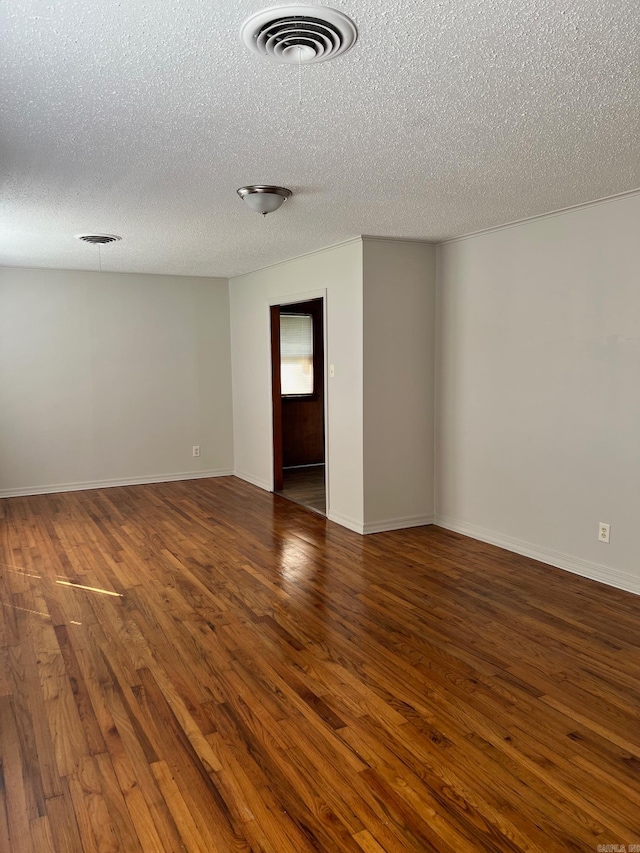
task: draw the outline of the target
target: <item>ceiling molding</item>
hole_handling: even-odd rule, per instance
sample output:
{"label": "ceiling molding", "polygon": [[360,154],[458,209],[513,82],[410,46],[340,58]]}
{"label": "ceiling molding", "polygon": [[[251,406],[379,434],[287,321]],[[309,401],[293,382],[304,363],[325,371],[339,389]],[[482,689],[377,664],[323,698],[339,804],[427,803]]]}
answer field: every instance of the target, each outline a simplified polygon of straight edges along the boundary
{"label": "ceiling molding", "polygon": [[364,241],[395,242],[400,243],[409,243],[433,246],[438,246],[440,242],[424,238],[403,238],[374,235],[369,235],[363,234],[361,236]]}
{"label": "ceiling molding", "polygon": [[229,278],[230,283],[237,279],[257,273],[268,269],[286,264],[295,262],[304,258],[330,251],[357,242],[362,242],[362,235],[354,237],[317,249],[297,255],[256,268],[249,271]]}
{"label": "ceiling molding", "polygon": [[518,227],[531,222],[568,214],[576,211],[609,203],[640,194],[640,188],[616,194],[602,198],[566,207],[546,213],[536,215],[524,218],[500,225],[476,231],[439,241],[435,245],[441,246],[469,239],[499,231]]}
{"label": "ceiling molding", "polygon": [[103,269],[102,270],[94,269],[60,267],[30,266],[23,266],[4,264],[0,264],[0,272],[3,270],[20,270],[36,272],[41,271],[45,272],[64,273],[71,273],[75,275],[84,275],[88,273],[98,276],[106,276],[110,275],[139,277],[140,276],[149,276],[159,278],[174,278],[197,279],[223,281],[230,281],[226,276],[177,274],[158,272],[134,272]]}

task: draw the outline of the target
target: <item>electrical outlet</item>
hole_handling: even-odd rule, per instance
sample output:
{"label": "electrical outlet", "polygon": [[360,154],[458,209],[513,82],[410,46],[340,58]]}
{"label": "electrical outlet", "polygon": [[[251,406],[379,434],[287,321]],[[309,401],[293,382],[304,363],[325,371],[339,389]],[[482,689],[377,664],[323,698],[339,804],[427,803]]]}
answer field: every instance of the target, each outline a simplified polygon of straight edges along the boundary
{"label": "electrical outlet", "polygon": [[599,526],[598,541],[605,543],[610,543],[610,524],[600,522]]}
{"label": "electrical outlet", "polygon": [[193,457],[199,457],[200,455],[200,446],[193,446]]}

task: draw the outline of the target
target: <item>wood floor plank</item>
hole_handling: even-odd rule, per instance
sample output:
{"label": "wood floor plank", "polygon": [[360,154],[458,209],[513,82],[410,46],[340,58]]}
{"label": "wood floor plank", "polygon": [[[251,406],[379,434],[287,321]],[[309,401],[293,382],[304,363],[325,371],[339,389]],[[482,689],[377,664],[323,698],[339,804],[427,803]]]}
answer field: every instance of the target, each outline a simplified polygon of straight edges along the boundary
{"label": "wood floor plank", "polygon": [[49,825],[56,853],[85,853],[92,848],[83,846],[80,834],[76,815],[66,777],[63,781],[63,795],[47,799],[47,812],[49,820]]}
{"label": "wood floor plank", "polygon": [[148,724],[139,707],[136,694],[139,687],[128,688],[120,683],[112,672],[112,680],[104,681],[103,688],[107,727],[104,731],[106,747],[120,789],[143,850],[181,850],[180,836],[152,772],[152,764],[159,759],[149,737]]}
{"label": "wood floor plank", "polygon": [[4,778],[4,757],[0,758],[0,849],[10,850],[10,837],[6,786]]}
{"label": "wood floor plank", "polygon": [[230,477],[0,500],[0,852],[15,853],[382,853],[591,853],[600,845],[640,845],[640,599],[442,529],[426,527],[360,537],[299,506]]}
{"label": "wood floor plank", "polygon": [[385,853],[385,851],[375,840],[368,830],[364,830],[355,834],[354,838],[365,853]]}
{"label": "wood floor plank", "polygon": [[34,820],[30,821],[30,837],[32,848],[43,853],[56,853],[53,838],[51,832],[49,818],[47,814]]}
{"label": "wood floor plank", "polygon": [[80,760],[77,772],[68,778],[69,789],[80,836],[82,840],[83,850],[93,853],[105,849],[118,850],[121,846],[115,825],[102,792],[94,756],[88,756]]}
{"label": "wood floor plank", "polygon": [[221,793],[221,786],[217,778],[217,771],[222,770],[222,764],[204,735],[194,736],[196,727],[193,719],[174,706],[164,691],[166,684],[161,687],[149,670],[142,670],[141,675],[142,684],[158,730],[165,734],[165,747],[161,752],[175,777],[181,781],[185,790],[182,796],[198,828],[199,833],[212,850],[234,851],[248,851],[249,847],[241,825],[235,820],[231,809]]}
{"label": "wood floor plank", "polygon": [[103,753],[106,749],[105,744],[78,660],[67,626],[56,626],[55,631],[56,639],[63,659],[66,675],[71,684],[74,700],[90,754]]}
{"label": "wood floor plank", "polygon": [[43,679],[42,684],[44,703],[53,745],[58,772],[60,776],[68,776],[75,773],[80,759],[90,753],[73,696],[73,688],[69,681],[66,677],[53,676]]}
{"label": "wood floor plank", "polygon": [[10,697],[1,697],[0,702],[0,757],[2,761],[3,789],[7,817],[8,831],[12,849],[19,853],[29,850],[29,816],[28,807],[29,797],[27,787],[28,769],[26,765],[26,757],[21,748],[21,740],[18,733],[19,722],[16,718],[14,703]]}
{"label": "wood floor plank", "polygon": [[165,761],[159,761],[153,764],[152,769],[180,833],[185,849],[190,853],[223,853],[219,848],[215,849],[208,846],[208,842],[203,838],[190,809],[185,802],[179,786],[167,765]]}

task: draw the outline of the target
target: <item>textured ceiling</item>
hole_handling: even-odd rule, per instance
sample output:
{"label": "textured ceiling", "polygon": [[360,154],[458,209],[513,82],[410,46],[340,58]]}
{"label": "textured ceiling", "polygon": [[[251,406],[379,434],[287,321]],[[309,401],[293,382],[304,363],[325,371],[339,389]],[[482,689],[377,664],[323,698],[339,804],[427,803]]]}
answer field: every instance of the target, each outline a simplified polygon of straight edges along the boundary
{"label": "textured ceiling", "polygon": [[[356,22],[360,38],[352,51],[336,60],[302,68],[302,104],[298,102],[298,70],[253,56],[240,42],[239,27],[250,14],[270,4],[254,0],[10,0],[0,11],[2,189],[0,193],[0,265],[96,269],[98,249],[73,239],[77,232],[103,231],[120,234],[123,242],[102,248],[103,267],[118,271],[231,276],[362,234],[438,240],[633,189],[640,185],[638,142],[640,126],[640,4],[635,0],[344,0],[332,3]],[[248,183],[276,183],[292,188],[295,196],[279,211],[262,220],[237,198],[235,188]]]}

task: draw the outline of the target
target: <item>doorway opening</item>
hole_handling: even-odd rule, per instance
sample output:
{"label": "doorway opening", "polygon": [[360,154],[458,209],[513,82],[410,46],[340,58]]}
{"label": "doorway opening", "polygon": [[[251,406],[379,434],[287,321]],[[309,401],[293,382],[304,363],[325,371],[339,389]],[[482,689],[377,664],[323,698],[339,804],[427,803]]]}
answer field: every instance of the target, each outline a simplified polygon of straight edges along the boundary
{"label": "doorway opening", "polygon": [[277,494],[324,515],[326,511],[324,377],[324,337],[323,298],[271,306],[271,333],[272,369],[274,490]]}

